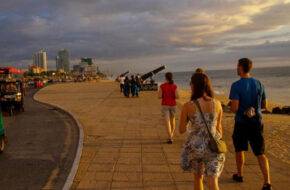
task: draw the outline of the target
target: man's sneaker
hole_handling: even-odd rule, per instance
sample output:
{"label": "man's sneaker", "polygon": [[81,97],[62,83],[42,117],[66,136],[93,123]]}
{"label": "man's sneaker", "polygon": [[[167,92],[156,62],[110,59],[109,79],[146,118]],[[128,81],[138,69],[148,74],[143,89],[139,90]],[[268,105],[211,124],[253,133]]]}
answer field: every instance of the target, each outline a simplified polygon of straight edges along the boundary
{"label": "man's sneaker", "polygon": [[263,185],[262,190],[271,190],[272,188],[271,189],[271,184],[264,184],[264,187]]}
{"label": "man's sneaker", "polygon": [[243,182],[243,177],[242,176],[238,176],[238,174],[234,174],[232,177],[233,180],[237,182]]}

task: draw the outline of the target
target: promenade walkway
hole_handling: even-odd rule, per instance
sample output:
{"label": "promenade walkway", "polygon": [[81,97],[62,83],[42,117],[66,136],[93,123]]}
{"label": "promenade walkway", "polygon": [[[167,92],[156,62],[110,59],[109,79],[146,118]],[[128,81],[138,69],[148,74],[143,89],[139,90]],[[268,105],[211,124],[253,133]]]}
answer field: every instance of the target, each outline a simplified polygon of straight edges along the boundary
{"label": "promenade walkway", "polygon": [[[187,135],[179,135],[177,130],[174,144],[170,145],[166,144],[166,135],[160,111],[160,101],[156,98],[157,92],[142,92],[140,98],[130,99],[124,98],[118,90],[118,84],[111,82],[102,82],[98,83],[88,83],[62,84],[50,86],[40,91],[37,95],[38,98],[47,102],[58,104],[74,113],[84,127],[84,132],[85,136],[82,156],[78,171],[73,183],[72,189],[77,189],[122,190],[126,189],[147,190],[193,190],[193,174],[189,173],[183,173],[180,168],[180,153]],[[227,155],[226,165],[220,180],[220,188],[230,190],[257,190],[261,189],[263,181],[255,158],[250,151],[246,156],[247,161],[245,169],[244,184],[235,183],[231,180],[231,176],[235,170],[235,165],[234,154],[231,139],[233,120],[233,114],[225,114],[223,123],[225,139],[228,143],[230,151]],[[289,164],[274,159],[270,159],[272,179],[275,189],[281,190],[286,189],[290,186],[289,179]]]}

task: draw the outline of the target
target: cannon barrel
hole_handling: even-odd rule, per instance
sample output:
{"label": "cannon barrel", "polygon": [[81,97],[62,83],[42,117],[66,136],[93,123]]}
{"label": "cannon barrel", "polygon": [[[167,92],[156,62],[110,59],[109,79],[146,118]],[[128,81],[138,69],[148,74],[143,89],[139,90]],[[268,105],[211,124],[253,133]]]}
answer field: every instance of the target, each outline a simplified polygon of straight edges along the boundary
{"label": "cannon barrel", "polygon": [[151,77],[161,71],[167,68],[166,67],[165,65],[162,66],[156,69],[141,76],[141,78],[143,81]]}
{"label": "cannon barrel", "polygon": [[118,82],[119,82],[119,77],[126,76],[129,72],[130,71],[125,71],[127,72],[123,73],[116,78],[115,80]]}
{"label": "cannon barrel", "polygon": [[130,71],[126,71],[126,72],[121,74],[120,76],[124,76],[128,74],[129,72]]}

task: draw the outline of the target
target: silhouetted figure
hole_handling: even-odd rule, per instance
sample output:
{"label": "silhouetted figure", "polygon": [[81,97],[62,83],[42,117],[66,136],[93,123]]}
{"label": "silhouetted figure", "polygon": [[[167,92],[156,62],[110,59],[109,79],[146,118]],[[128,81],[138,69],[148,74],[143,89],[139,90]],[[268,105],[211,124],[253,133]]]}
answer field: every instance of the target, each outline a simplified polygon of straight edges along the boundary
{"label": "silhouetted figure", "polygon": [[128,98],[129,98],[130,94],[130,90],[131,86],[130,81],[128,77],[126,77],[124,83],[124,96]]}

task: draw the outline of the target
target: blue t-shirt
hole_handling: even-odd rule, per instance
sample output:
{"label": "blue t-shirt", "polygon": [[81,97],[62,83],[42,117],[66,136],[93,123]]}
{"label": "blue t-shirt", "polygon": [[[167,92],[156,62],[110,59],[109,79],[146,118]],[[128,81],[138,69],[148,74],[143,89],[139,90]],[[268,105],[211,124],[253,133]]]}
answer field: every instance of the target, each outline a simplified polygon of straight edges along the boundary
{"label": "blue t-shirt", "polygon": [[[232,85],[229,98],[232,100],[239,100],[239,108],[235,118],[236,122],[243,123],[245,122],[241,115],[248,109],[253,106],[257,111],[258,109],[258,113],[262,116],[261,111],[261,105],[259,101],[260,91],[260,86],[259,81],[253,78],[241,78],[241,79],[232,84]],[[262,100],[266,100],[266,95],[264,87],[264,86],[261,82],[262,90]]]}

